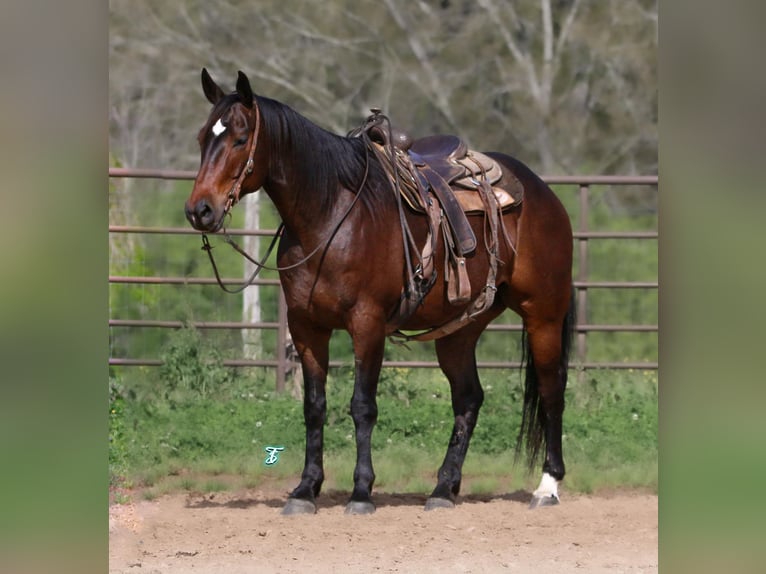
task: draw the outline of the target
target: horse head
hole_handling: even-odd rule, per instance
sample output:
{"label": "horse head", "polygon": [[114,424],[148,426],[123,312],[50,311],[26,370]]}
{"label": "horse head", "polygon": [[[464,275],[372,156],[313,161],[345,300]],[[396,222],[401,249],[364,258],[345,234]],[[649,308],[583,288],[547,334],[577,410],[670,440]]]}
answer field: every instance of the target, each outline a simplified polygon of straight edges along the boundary
{"label": "horse head", "polygon": [[203,92],[213,106],[211,113],[198,135],[201,154],[201,163],[191,194],[185,205],[186,217],[195,229],[209,232],[216,231],[222,227],[226,216],[241,197],[260,188],[266,178],[266,163],[263,159],[266,147],[258,144],[261,123],[260,112],[247,76],[239,70],[235,91],[227,95],[203,67],[201,76]]}

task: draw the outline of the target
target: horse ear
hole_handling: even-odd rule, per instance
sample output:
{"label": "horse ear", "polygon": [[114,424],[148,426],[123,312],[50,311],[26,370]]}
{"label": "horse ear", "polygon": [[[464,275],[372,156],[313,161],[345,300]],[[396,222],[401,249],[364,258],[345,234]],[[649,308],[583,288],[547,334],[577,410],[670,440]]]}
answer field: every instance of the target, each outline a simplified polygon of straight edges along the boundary
{"label": "horse ear", "polygon": [[244,105],[248,108],[252,108],[254,99],[253,92],[248,78],[242,71],[238,71],[238,77],[236,87],[236,89]]}
{"label": "horse ear", "polygon": [[204,67],[201,74],[201,80],[204,93],[207,99],[214,105],[224,97],[224,92],[215,82]]}

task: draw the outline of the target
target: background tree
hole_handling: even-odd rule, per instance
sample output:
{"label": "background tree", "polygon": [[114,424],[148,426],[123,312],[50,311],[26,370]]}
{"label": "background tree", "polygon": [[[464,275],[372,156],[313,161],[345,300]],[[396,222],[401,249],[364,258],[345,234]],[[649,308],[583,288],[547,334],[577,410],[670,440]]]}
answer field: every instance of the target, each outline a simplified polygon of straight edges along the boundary
{"label": "background tree", "polygon": [[476,0],[444,0],[437,2],[394,0],[330,0],[321,4],[304,0],[259,1],[225,0],[212,4],[196,0],[112,0],[110,45],[111,145],[115,157],[125,166],[148,165],[195,169],[198,160],[195,133],[209,108],[199,89],[199,70],[205,65],[221,84],[232,83],[237,69],[246,70],[258,92],[280,99],[329,130],[343,134],[356,125],[373,105],[382,107],[397,124],[419,135],[434,132],[458,132],[483,149],[506,149],[543,173],[646,173],[656,171],[657,127],[657,0]]}

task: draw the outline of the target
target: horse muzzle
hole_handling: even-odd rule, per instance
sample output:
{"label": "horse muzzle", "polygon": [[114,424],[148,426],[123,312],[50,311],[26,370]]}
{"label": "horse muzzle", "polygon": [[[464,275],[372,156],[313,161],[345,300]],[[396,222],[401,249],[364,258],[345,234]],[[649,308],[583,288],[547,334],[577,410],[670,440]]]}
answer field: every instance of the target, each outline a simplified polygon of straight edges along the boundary
{"label": "horse muzzle", "polygon": [[185,214],[192,227],[198,231],[211,232],[217,231],[221,226],[224,219],[219,209],[217,209],[206,199],[200,199],[193,203],[187,201],[185,208]]}

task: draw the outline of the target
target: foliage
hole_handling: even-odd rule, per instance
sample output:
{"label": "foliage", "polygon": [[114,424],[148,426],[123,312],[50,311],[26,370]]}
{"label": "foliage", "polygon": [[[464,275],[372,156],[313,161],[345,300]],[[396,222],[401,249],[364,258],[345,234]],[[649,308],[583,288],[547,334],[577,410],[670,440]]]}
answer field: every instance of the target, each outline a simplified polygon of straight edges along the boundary
{"label": "foliage", "polygon": [[[269,381],[240,378],[224,389],[185,393],[183,400],[159,397],[153,393],[136,392],[112,414],[110,432],[125,464],[110,467],[111,474],[122,473],[137,485],[151,486],[162,481],[164,477],[200,473],[204,475],[244,475],[252,486],[274,474],[297,478],[303,461],[304,435],[302,404],[289,396],[273,394]],[[567,394],[564,446],[570,476],[566,484],[577,490],[621,485],[657,487],[657,382],[655,374],[596,371],[580,382],[575,372]],[[378,393],[379,418],[373,436],[373,451],[381,484],[400,489],[431,483],[450,436],[453,422],[448,387],[439,373],[428,370],[385,369]],[[512,456],[520,418],[521,386],[518,373],[491,372],[484,374],[485,401],[466,462],[466,474],[487,484],[506,484],[508,476],[526,477],[524,466],[512,467]],[[350,369],[334,370],[328,382],[328,406],[325,436],[326,470],[340,488],[349,483],[355,455],[353,422],[347,412],[353,384]],[[263,464],[266,445],[286,446],[278,466],[270,469]]]}
{"label": "foliage", "polygon": [[206,65],[218,80],[231,85],[239,68],[250,74],[258,93],[286,102],[333,132],[344,133],[359,123],[373,105],[379,107],[414,134],[459,133],[481,149],[505,149],[545,173],[655,173],[657,168],[657,0],[627,0],[603,2],[528,0],[513,2],[458,0],[433,3],[398,0],[331,0],[318,12],[315,3],[307,0],[246,2],[229,0],[214,3],[184,0],[143,1],[113,0],[110,4],[110,146],[127,166],[161,165],[192,169],[198,157],[194,137],[209,106],[199,90],[199,69]]}
{"label": "foliage", "polygon": [[109,440],[108,459],[110,478],[110,486],[117,486],[128,470],[128,445],[129,439],[125,427],[126,422],[125,401],[122,388],[115,379],[110,379],[109,384]]}
{"label": "foliage", "polygon": [[218,349],[206,343],[198,330],[188,326],[175,332],[171,338],[162,356],[163,363],[159,369],[160,376],[165,386],[164,398],[198,396],[203,399],[229,386],[236,379],[236,371],[223,365],[223,357]]}

